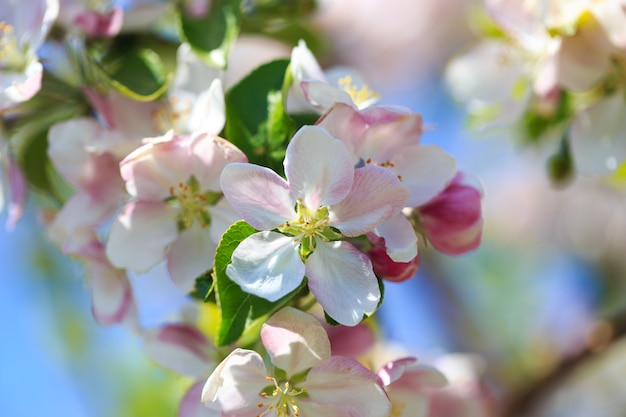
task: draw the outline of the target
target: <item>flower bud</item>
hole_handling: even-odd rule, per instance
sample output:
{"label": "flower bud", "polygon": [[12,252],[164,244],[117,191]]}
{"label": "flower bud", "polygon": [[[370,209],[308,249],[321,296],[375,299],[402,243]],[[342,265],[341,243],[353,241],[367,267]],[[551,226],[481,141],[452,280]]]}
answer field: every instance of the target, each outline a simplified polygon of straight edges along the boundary
{"label": "flower bud", "polygon": [[384,246],[377,245],[370,250],[368,254],[371,260],[374,272],[378,276],[386,280],[394,282],[400,282],[405,281],[414,276],[418,269],[419,263],[419,256],[408,262],[394,262],[388,255]]}

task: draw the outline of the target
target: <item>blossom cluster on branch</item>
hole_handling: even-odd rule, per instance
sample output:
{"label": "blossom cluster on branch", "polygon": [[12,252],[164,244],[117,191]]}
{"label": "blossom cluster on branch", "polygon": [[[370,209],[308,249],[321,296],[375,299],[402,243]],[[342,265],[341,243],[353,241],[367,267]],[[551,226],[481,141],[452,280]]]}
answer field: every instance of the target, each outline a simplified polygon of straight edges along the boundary
{"label": "blossom cluster on branch", "polygon": [[623,178],[625,168],[626,154],[625,126],[622,115],[625,108],[624,72],[626,55],[626,4],[621,0],[588,1],[584,0],[529,1],[525,0],[484,0],[484,8],[476,14],[475,25],[480,39],[478,43],[452,60],[446,70],[446,79],[454,96],[466,105],[473,126],[481,129],[515,125],[522,140],[532,143],[547,142],[555,154],[549,160],[549,173],[556,183],[570,179],[575,172],[586,176]]}
{"label": "blossom cluster on branch", "polygon": [[[83,262],[91,293],[94,319],[103,326],[124,323],[144,341],[146,354],[157,363],[196,380],[181,402],[181,416],[394,416],[447,415],[427,399],[447,395],[446,407],[482,406],[482,393],[457,394],[440,371],[407,357],[380,363],[368,351],[374,339],[372,318],[383,301],[384,281],[404,281],[414,276],[419,264],[418,248],[429,246],[453,256],[475,250],[482,238],[481,185],[471,174],[457,171],[455,159],[437,145],[421,145],[422,117],[405,107],[378,104],[381,97],[355,72],[346,68],[323,69],[301,36],[316,37],[304,23],[315,5],[305,0],[271,11],[261,2],[230,0],[87,2],[79,0],[9,0],[0,11],[0,164],[11,228],[23,209],[28,191],[35,197],[49,235],[63,253]],[[190,320],[145,329],[138,318],[134,291],[127,274],[147,272],[163,262],[173,283],[199,306],[216,311],[212,333]],[[281,59],[264,58],[263,46],[258,46],[261,64],[242,73],[235,54],[247,32],[270,38],[288,51]],[[356,343],[337,354],[328,335],[356,331],[367,333],[367,344]]]}

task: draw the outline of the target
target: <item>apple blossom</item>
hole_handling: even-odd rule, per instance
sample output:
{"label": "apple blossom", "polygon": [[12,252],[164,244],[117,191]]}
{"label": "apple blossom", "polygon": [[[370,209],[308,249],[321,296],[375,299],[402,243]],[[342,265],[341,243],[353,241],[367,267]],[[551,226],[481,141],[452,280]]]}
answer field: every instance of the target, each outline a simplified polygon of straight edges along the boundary
{"label": "apple blossom", "polygon": [[221,194],[219,179],[222,170],[228,163],[247,161],[245,155],[236,147],[223,139],[205,132],[181,136],[171,132],[164,136],[145,140],[145,144],[127,156],[120,164],[120,170],[128,192],[134,199],[126,205],[123,212],[112,225],[107,245],[107,254],[114,265],[138,272],[145,272],[165,258],[168,258],[168,270],[174,283],[184,291],[191,291],[196,278],[212,267],[216,246],[223,233],[238,217]]}
{"label": "apple blossom", "polygon": [[261,231],[246,238],[235,250],[226,271],[227,275],[245,291],[272,301],[279,299],[298,287],[306,274],[309,288],[327,313],[340,324],[355,325],[366,315],[375,311],[380,298],[380,290],[369,259],[349,242],[340,239],[361,236],[373,230],[379,223],[396,215],[404,207],[409,191],[389,170],[376,166],[371,166],[355,169],[350,155],[344,144],[318,126],[304,126],[294,136],[288,146],[284,163],[287,181],[268,168],[249,164],[231,164],[224,169],[221,179],[223,194],[245,221]]}
{"label": "apple blossom", "polygon": [[[426,203],[444,189],[456,174],[456,160],[436,145],[420,145],[420,141],[423,125],[421,116],[406,109],[400,108],[371,107],[360,111],[342,103],[337,103],[317,123],[343,142],[352,153],[353,162],[358,166],[362,165],[383,167],[394,173],[411,192],[405,206],[414,207]],[[411,225],[401,212],[382,222],[373,230],[373,234],[384,239],[387,253],[394,262],[407,263],[412,262],[416,255],[417,239]]]}
{"label": "apple blossom", "polygon": [[378,93],[374,91],[363,81],[361,76],[354,70],[343,67],[336,67],[324,72],[304,41],[300,40],[297,46],[292,50],[291,61],[291,68],[293,80],[295,86],[290,95],[287,104],[288,111],[293,113],[314,110],[321,114],[328,110],[332,105],[338,102],[344,103],[360,109],[365,108],[377,102],[380,97]]}
{"label": "apple blossom", "polygon": [[428,415],[429,407],[429,391],[435,388],[440,388],[446,386],[447,380],[441,372],[432,367],[420,364],[412,357],[406,357],[386,363],[377,373],[378,377],[386,392],[392,404],[392,417],[424,417]]}
{"label": "apple blossom", "polygon": [[352,358],[331,355],[329,339],[316,317],[287,306],[275,314],[262,326],[261,339],[275,369],[267,368],[258,352],[236,348],[216,369],[206,382],[202,394],[202,402],[210,408],[220,411],[223,417],[268,415],[284,417],[314,417],[331,416],[387,417],[391,410],[390,403],[375,375]]}
{"label": "apple blossom", "polygon": [[58,0],[30,0],[26,2],[15,0],[6,0],[0,9],[0,112],[6,109],[31,98],[40,90],[43,68],[37,57],[37,50],[43,42],[49,30],[57,17],[59,10]]}

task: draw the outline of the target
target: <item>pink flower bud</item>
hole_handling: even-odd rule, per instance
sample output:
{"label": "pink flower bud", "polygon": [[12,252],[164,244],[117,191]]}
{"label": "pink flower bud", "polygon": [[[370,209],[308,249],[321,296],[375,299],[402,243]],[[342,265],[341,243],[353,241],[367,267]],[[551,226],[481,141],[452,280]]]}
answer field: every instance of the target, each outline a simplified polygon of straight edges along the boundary
{"label": "pink flower bud", "polygon": [[418,269],[419,263],[419,256],[417,256],[412,260],[406,263],[400,262],[394,262],[388,255],[384,246],[378,246],[378,245],[370,250],[368,254],[372,263],[374,273],[378,276],[386,280],[394,282],[400,282],[405,281],[414,276]]}
{"label": "pink flower bud", "polygon": [[418,208],[419,219],[431,244],[438,250],[449,255],[456,255],[468,252],[476,248],[480,243],[482,236],[483,223],[481,207],[482,189],[478,181],[471,175],[459,172],[453,180],[441,193],[424,205]]}

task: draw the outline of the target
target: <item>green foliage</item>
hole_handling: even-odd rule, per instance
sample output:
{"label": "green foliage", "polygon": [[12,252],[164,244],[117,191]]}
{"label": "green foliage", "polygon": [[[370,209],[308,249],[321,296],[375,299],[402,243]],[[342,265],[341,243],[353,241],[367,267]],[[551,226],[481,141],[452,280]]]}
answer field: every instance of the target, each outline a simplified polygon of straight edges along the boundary
{"label": "green foliage", "polygon": [[249,161],[253,163],[269,167],[280,173],[284,170],[282,164],[287,142],[295,131],[297,127],[293,120],[286,115],[283,105],[282,89],[285,73],[289,64],[288,60],[281,59],[260,66],[237,84],[226,95],[226,137],[248,155]]}
{"label": "green foliage", "polygon": [[571,154],[568,139],[566,134],[561,140],[558,151],[547,160],[547,168],[549,176],[553,184],[557,186],[564,186],[570,183],[574,177],[575,171],[574,163]]}
{"label": "green foliage", "polygon": [[106,54],[100,59],[94,56],[86,63],[92,67],[88,72],[95,74],[96,80],[92,80],[106,89],[112,88],[124,95],[139,101],[152,101],[164,94],[169,84],[170,72],[162,60],[159,54],[152,49],[144,47],[137,41],[131,37],[119,38],[108,50]]}
{"label": "green foliage", "polygon": [[179,13],[180,18],[179,25],[180,37],[189,44],[196,53],[209,64],[221,68],[225,68],[230,50],[239,33],[240,27],[240,14],[239,7],[242,0],[213,0],[209,12],[200,17],[189,16],[182,7]]}
{"label": "green foliage", "polygon": [[226,268],[231,262],[232,254],[238,245],[247,237],[258,231],[243,220],[235,223],[224,233],[216,251],[214,267],[214,278],[217,289],[217,299],[221,314],[221,321],[218,332],[217,345],[222,346],[234,343],[244,332],[251,321],[270,313],[282,307],[297,294],[304,287],[306,279],[295,291],[274,302],[269,301],[245,292],[226,275]]}
{"label": "green foliage", "polygon": [[563,129],[567,124],[575,112],[575,105],[573,97],[564,91],[559,97],[558,102],[554,111],[547,114],[537,110],[536,106],[531,106],[523,117],[522,126],[524,136],[527,141],[533,143],[537,143],[544,139],[548,134],[556,129]]}

